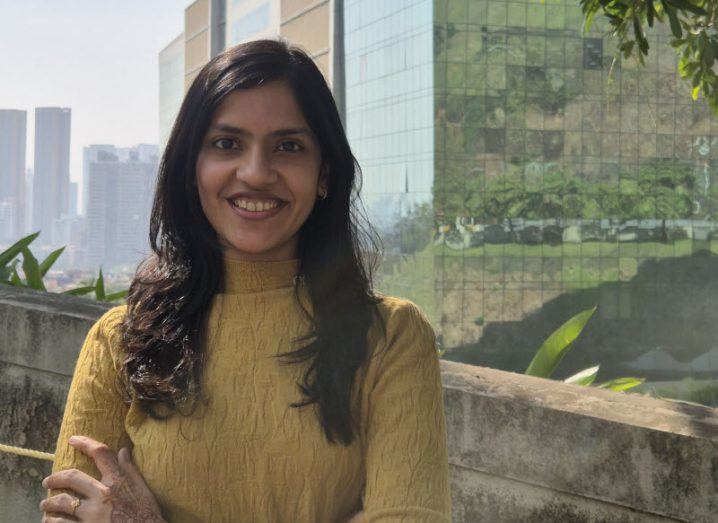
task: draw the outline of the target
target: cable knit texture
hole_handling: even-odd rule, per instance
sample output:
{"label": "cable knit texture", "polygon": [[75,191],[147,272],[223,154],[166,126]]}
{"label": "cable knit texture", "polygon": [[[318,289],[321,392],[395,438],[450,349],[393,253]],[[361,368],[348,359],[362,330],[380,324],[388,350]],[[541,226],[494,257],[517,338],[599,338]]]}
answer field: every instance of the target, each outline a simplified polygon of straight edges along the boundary
{"label": "cable knit texture", "polygon": [[[162,422],[151,419],[136,406],[123,404],[115,383],[121,360],[118,328],[127,310],[125,305],[112,308],[92,326],[81,349],[67,401],[57,445],[53,472],[76,467],[99,479],[99,473],[92,462],[68,445],[69,436],[80,433],[106,443],[116,453],[123,445],[132,448],[134,461],[154,494],[169,523],[244,522],[343,523],[363,505],[365,523],[439,523],[450,521],[451,503],[449,494],[445,423],[439,363],[433,329],[419,308],[408,300],[386,296],[378,307],[387,329],[386,336],[374,325],[369,334],[371,357],[359,371],[351,399],[360,414],[360,436],[350,447],[327,443],[313,406],[293,409],[288,405],[303,398],[296,384],[308,364],[284,364],[272,355],[292,349],[291,340],[310,329],[292,288],[300,261],[248,262],[224,259],[224,284],[213,300],[205,319],[202,338],[208,356],[202,385],[210,402],[188,418],[177,414]],[[300,286],[300,299],[311,312],[305,287]]]}

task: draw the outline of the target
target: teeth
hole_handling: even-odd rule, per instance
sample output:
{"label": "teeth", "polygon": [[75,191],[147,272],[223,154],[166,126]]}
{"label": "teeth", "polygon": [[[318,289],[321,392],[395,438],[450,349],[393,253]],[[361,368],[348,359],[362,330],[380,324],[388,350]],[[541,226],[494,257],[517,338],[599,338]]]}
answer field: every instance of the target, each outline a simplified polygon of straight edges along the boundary
{"label": "teeth", "polygon": [[264,211],[275,208],[279,206],[279,202],[275,200],[267,201],[254,201],[238,198],[239,199],[232,200],[234,205],[240,208],[247,210],[251,212],[257,212]]}

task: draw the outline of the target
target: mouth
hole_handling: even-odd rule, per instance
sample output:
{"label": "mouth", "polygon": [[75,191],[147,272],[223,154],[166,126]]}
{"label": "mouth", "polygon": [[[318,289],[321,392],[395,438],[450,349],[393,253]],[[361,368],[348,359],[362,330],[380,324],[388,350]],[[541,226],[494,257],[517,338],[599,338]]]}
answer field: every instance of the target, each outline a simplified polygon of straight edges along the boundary
{"label": "mouth", "polygon": [[234,199],[226,199],[234,213],[244,218],[253,219],[264,219],[278,214],[287,204],[287,202],[273,199],[261,200],[240,198]]}

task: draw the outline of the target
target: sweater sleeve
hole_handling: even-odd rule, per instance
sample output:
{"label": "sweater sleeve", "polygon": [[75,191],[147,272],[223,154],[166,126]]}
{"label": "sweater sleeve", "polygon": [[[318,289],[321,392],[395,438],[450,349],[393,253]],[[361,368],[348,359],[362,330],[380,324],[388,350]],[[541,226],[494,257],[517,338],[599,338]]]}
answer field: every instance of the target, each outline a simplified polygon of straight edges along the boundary
{"label": "sweater sleeve", "polygon": [[[69,445],[68,440],[72,435],[84,435],[105,443],[116,453],[123,446],[129,446],[129,438],[124,429],[124,419],[129,408],[122,400],[117,383],[117,378],[120,367],[118,357],[119,327],[125,314],[126,306],[118,306],[109,310],[90,328],[80,351],[69,390],[56,447],[52,472],[74,468],[82,471],[98,479],[101,477],[92,460]],[[59,494],[63,490],[51,489],[49,496]]]}
{"label": "sweater sleeve", "polygon": [[429,322],[417,306],[410,301],[393,299],[389,303],[385,343],[378,356],[378,364],[373,386],[369,392],[365,442],[366,482],[363,503],[364,523],[449,523],[451,516],[451,501],[448,483],[448,461],[442,387],[435,335]]}

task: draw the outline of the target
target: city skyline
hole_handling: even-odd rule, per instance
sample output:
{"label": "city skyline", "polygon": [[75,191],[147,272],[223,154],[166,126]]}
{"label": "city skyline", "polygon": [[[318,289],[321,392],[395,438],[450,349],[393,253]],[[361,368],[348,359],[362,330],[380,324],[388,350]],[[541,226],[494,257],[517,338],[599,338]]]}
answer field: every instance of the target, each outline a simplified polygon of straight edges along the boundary
{"label": "city skyline", "polygon": [[158,53],[183,27],[184,8],[192,2],[188,0],[159,0],[149,3],[132,0],[109,8],[87,0],[75,1],[63,0],[50,4],[36,0],[21,3],[0,1],[0,47],[14,51],[0,55],[0,71],[7,80],[0,84],[0,108],[27,111],[26,168],[34,168],[34,112],[37,107],[69,107],[72,111],[72,126],[70,144],[70,181],[82,182],[83,147],[99,143],[110,143],[119,147],[127,147],[139,143],[157,143],[159,138],[157,115],[159,106]]}

